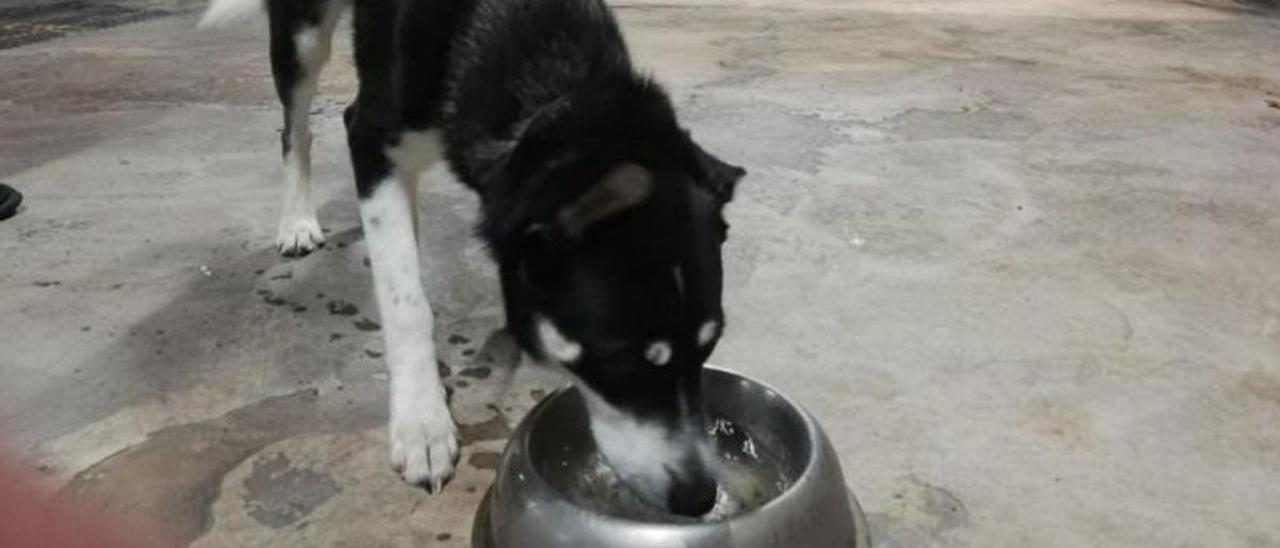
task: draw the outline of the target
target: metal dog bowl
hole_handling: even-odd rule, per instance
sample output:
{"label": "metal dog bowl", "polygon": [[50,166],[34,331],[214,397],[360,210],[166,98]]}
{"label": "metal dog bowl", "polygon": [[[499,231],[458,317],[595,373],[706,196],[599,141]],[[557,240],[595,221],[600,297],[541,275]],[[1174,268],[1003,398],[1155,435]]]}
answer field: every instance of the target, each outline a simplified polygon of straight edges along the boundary
{"label": "metal dog bowl", "polygon": [[721,457],[720,483],[725,491],[734,485],[743,496],[727,511],[719,503],[709,516],[700,519],[673,516],[629,502],[625,491],[599,456],[590,435],[585,408],[576,389],[568,388],[554,393],[535,407],[515,430],[504,453],[495,481],[477,511],[472,537],[474,548],[630,547],[865,548],[870,546],[865,519],[852,493],[846,488],[839,462],[825,434],[805,410],[767,385],[725,370],[705,368],[703,396],[713,439]]}

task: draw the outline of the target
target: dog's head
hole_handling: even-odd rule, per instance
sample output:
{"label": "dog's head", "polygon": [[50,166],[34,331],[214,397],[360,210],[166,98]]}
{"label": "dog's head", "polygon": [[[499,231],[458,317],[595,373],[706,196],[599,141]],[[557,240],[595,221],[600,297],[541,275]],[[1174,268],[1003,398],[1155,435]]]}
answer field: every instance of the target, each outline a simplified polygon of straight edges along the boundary
{"label": "dog's head", "polygon": [[704,424],[701,396],[701,371],[723,331],[721,247],[729,228],[721,214],[744,170],[715,158],[682,134],[675,158],[645,159],[614,158],[604,161],[575,158],[547,172],[564,190],[525,204],[532,211],[500,260],[509,322],[528,352],[569,372],[585,395],[593,437],[603,455],[627,485],[649,503],[683,515],[703,515],[715,501],[714,459]]}

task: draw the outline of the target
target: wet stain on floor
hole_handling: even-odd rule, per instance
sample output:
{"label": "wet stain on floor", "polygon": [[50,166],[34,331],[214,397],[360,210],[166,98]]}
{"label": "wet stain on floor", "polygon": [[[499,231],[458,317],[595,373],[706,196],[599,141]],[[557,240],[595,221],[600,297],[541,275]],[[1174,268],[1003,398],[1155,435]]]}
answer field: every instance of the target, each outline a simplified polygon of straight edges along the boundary
{"label": "wet stain on floor", "polygon": [[971,522],[969,512],[962,500],[945,488],[931,484],[917,477],[913,476],[908,478],[881,512],[868,513],[871,536],[878,546],[901,548],[920,546],[962,546],[950,533],[969,526]]}
{"label": "wet stain on floor", "polygon": [[246,492],[245,505],[250,516],[263,525],[277,529],[290,525],[307,516],[316,508],[340,492],[341,488],[328,476],[310,469],[294,467],[284,454],[277,453],[271,456],[261,455],[253,463],[252,474],[243,482]]}
{"label": "wet stain on floor", "polygon": [[[92,508],[108,509],[121,516],[155,522],[183,544],[199,537],[212,526],[211,504],[220,496],[222,478],[243,461],[274,442],[308,432],[355,430],[377,425],[382,419],[375,413],[325,413],[316,389],[306,389],[287,395],[268,398],[212,420],[165,428],[149,436],[147,440],[120,452],[77,474],[58,495],[73,499]],[[292,515],[301,517],[339,491],[321,474],[287,470],[283,465],[268,463],[250,491],[258,493],[261,519],[279,523]],[[280,494],[304,485],[310,491]]]}
{"label": "wet stain on floor", "polygon": [[343,300],[339,299],[328,302],[326,306],[329,314],[334,315],[351,316],[358,313],[358,308],[353,304]]}
{"label": "wet stain on floor", "polygon": [[289,303],[283,298],[278,296],[269,290],[260,289],[256,292],[264,303],[273,306],[283,306]]}
{"label": "wet stain on floor", "polygon": [[476,452],[472,454],[468,460],[468,464],[478,469],[497,470],[501,457],[501,453],[484,451],[485,452]]}
{"label": "wet stain on floor", "polygon": [[167,15],[167,11],[131,8],[108,3],[84,1],[69,1],[46,5],[35,5],[0,8],[0,50],[36,43],[83,31],[102,29]]}
{"label": "wet stain on floor", "polygon": [[366,317],[364,317],[352,323],[358,330],[366,332],[377,331],[381,329],[381,325],[378,323],[373,321]]}
{"label": "wet stain on floor", "polygon": [[1087,450],[1096,445],[1096,435],[1094,431],[1094,420],[1087,408],[1060,398],[1049,398],[1041,397],[1028,403],[1025,421],[1027,427],[1059,447],[1074,450]]}
{"label": "wet stain on floor", "polygon": [[512,431],[502,414],[498,413],[491,419],[475,424],[462,424],[458,426],[462,445],[468,445],[479,441],[502,440],[508,439]]}
{"label": "wet stain on floor", "polygon": [[1244,393],[1258,400],[1263,401],[1280,408],[1280,377],[1260,371],[1252,371],[1242,376],[1239,385]]}
{"label": "wet stain on floor", "polygon": [[466,369],[460,372],[459,375],[476,379],[487,379],[493,373],[490,367],[478,367]]}

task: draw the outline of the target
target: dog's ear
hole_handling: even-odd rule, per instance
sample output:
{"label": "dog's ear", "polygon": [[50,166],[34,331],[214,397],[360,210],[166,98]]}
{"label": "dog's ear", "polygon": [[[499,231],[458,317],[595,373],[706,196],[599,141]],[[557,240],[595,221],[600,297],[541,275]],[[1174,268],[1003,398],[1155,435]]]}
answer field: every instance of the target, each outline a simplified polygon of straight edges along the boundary
{"label": "dog's ear", "polygon": [[707,190],[723,204],[732,200],[737,183],[747,173],[744,168],[727,163],[707,152],[694,142],[690,140],[699,172],[695,178],[697,184]]}
{"label": "dog's ear", "polygon": [[652,194],[654,183],[653,175],[647,168],[631,163],[622,163],[609,170],[602,179],[591,186],[577,198],[560,209],[556,216],[555,222],[561,233],[572,239],[578,239],[585,229],[596,222],[641,204]]}

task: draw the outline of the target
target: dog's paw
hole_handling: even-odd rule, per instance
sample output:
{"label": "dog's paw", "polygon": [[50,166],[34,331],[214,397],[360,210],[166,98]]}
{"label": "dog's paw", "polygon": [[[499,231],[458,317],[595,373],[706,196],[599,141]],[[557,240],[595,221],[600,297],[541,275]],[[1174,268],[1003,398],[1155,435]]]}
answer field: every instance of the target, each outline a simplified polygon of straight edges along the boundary
{"label": "dog's paw", "polygon": [[304,256],[323,245],[325,239],[320,226],[315,216],[292,216],[281,219],[276,240],[277,248],[282,255],[288,257],[299,257]]}
{"label": "dog's paw", "polygon": [[457,438],[457,429],[444,402],[438,398],[420,398],[412,401],[398,409],[393,409],[390,427],[391,466],[404,480],[434,493],[438,493],[452,477],[460,453]]}

